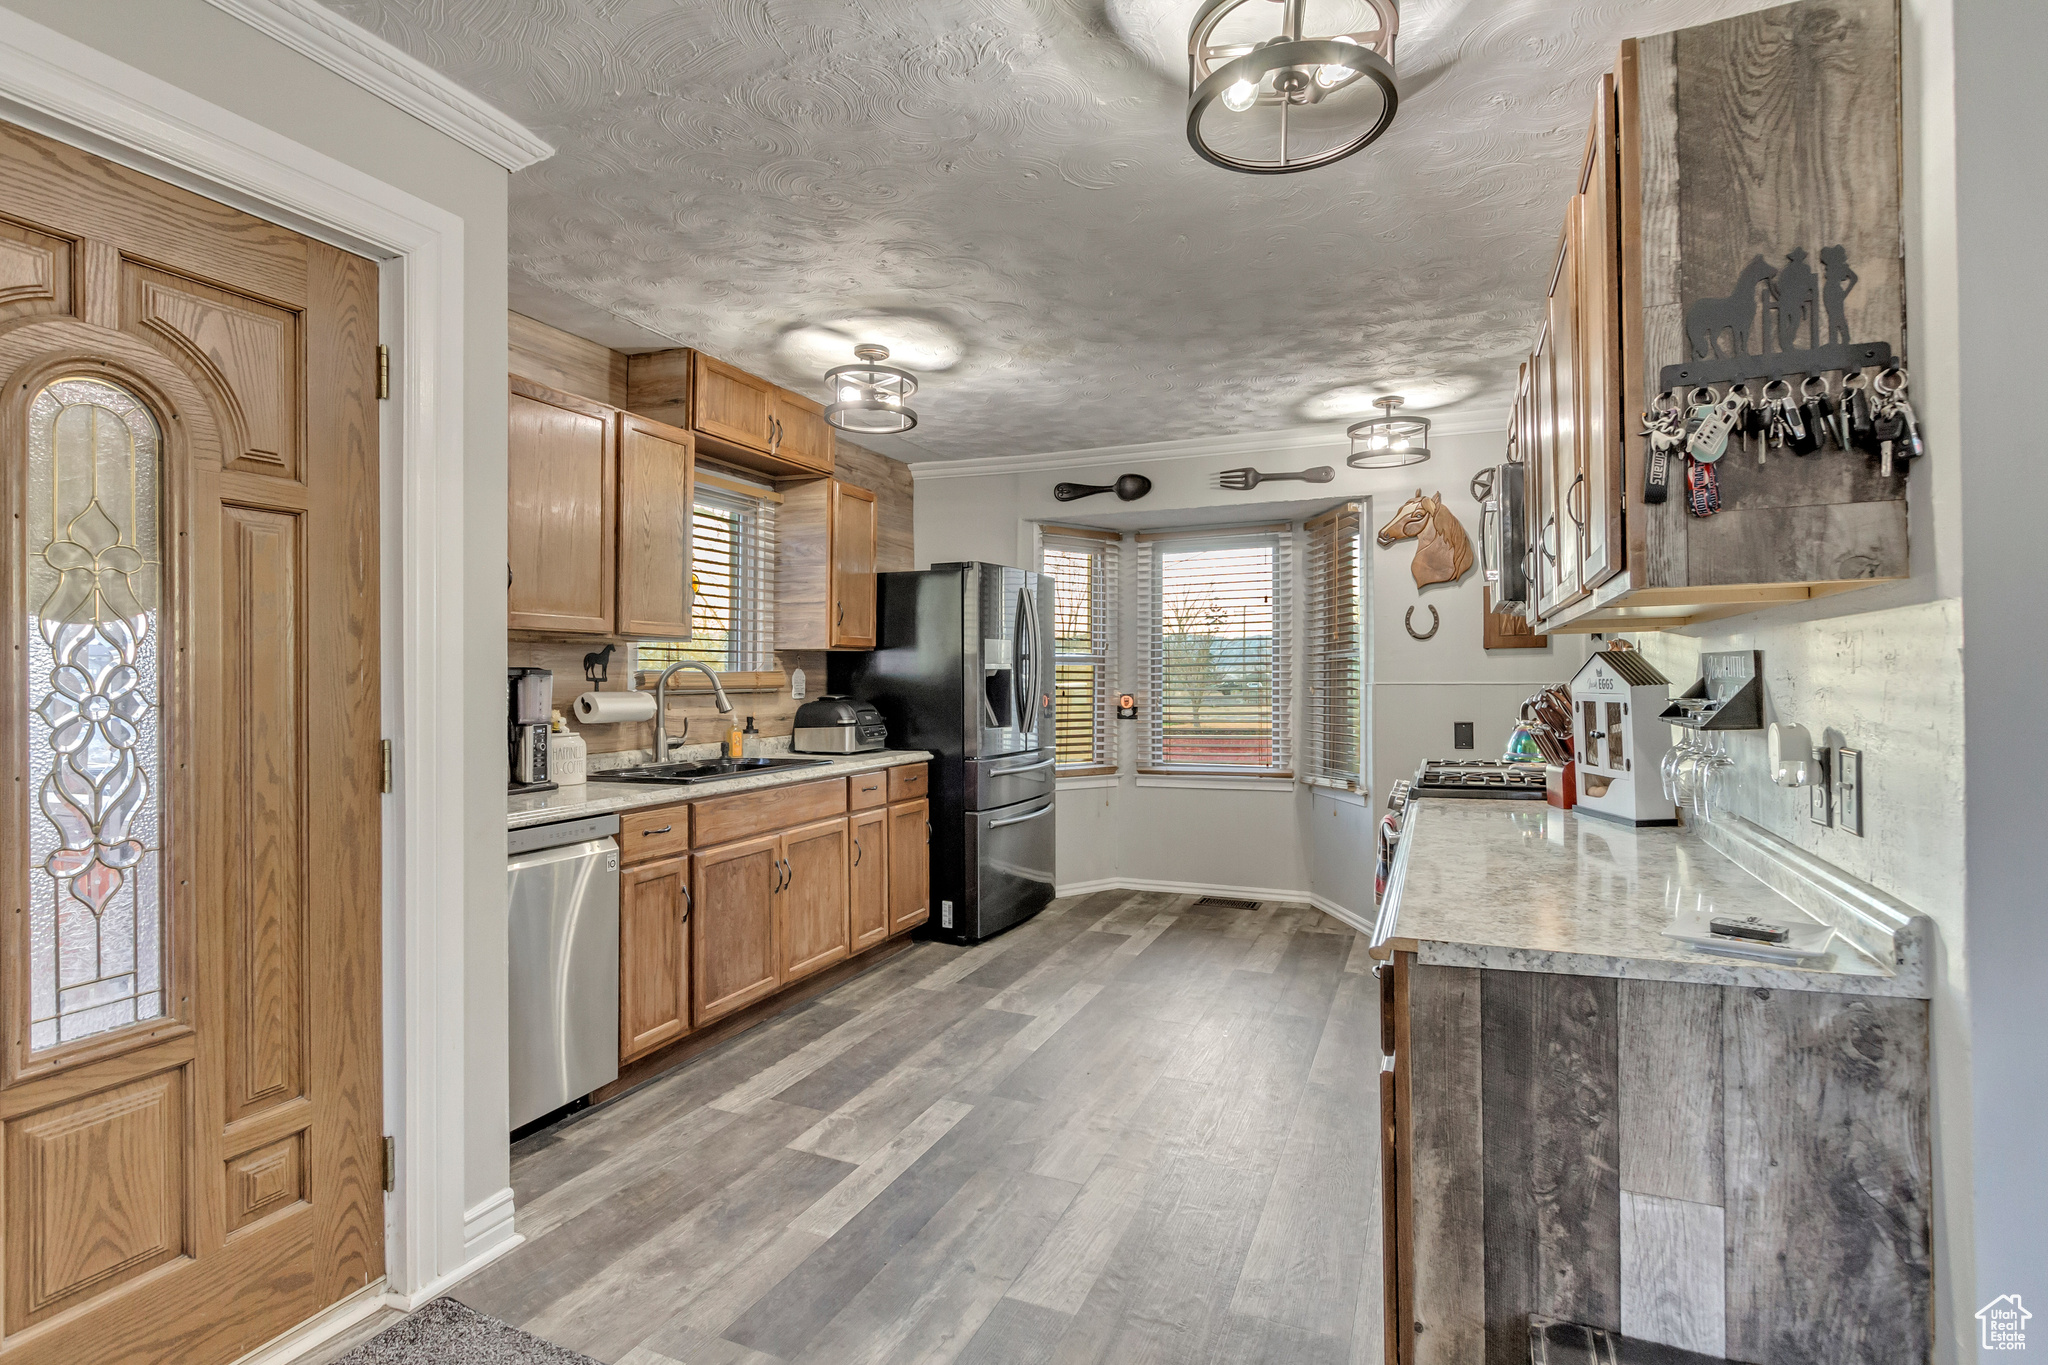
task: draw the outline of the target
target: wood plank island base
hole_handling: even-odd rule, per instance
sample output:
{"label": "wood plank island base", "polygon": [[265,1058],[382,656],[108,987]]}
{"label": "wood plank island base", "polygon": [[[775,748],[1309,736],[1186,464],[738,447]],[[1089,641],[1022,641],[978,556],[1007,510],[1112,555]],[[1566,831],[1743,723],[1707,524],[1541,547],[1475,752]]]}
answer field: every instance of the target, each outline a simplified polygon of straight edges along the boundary
{"label": "wood plank island base", "polygon": [[[1625,828],[1556,811],[1510,812],[1499,802],[1414,803],[1374,939],[1381,966],[1382,1044],[1393,1065],[1383,1082],[1383,1170],[1387,1189],[1388,1359],[1408,1365],[1525,1365],[1531,1317],[1565,1320],[1735,1361],[1916,1362],[1930,1359],[1932,1315],[1928,1006],[1917,953],[1924,923],[1841,877],[1795,904],[1690,830]],[[1812,966],[1781,966],[1692,951],[1661,936],[1673,908],[1828,922],[1860,896],[1867,923],[1839,927],[1834,955]]]}

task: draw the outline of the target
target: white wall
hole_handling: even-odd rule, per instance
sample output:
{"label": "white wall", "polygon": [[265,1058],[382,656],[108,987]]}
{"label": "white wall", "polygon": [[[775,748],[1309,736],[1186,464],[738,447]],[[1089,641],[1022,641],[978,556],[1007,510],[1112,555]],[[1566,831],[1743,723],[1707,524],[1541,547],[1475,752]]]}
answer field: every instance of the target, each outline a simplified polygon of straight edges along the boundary
{"label": "white wall", "polygon": [[504,813],[503,709],[506,370],[507,174],[498,166],[201,0],[5,0],[8,8],[463,218],[466,374],[462,391],[466,448],[444,454],[464,464],[465,503],[448,514],[461,518],[467,564],[465,666],[467,785],[464,845],[450,853],[464,860],[469,904],[447,910],[465,916],[467,952],[463,966],[468,1021],[463,1169],[464,1205],[484,1200],[509,1186],[505,1080]]}
{"label": "white wall", "polygon": [[[1424,757],[1454,757],[1452,725],[1460,719],[1476,723],[1476,757],[1498,758],[1521,701],[1544,683],[1566,679],[1586,656],[1583,637],[1558,637],[1542,649],[1487,652],[1482,646],[1481,576],[1476,568],[1458,584],[1417,589],[1411,574],[1413,541],[1371,549],[1373,669],[1369,796],[1248,783],[1168,786],[1132,771],[1143,722],[1124,722],[1123,773],[1114,784],[1063,784],[1059,817],[1060,881],[1064,887],[1109,882],[1210,886],[1314,896],[1361,914],[1370,914],[1374,819],[1392,779],[1410,775]],[[1131,529],[1195,521],[1289,519],[1352,498],[1372,499],[1372,532],[1417,488],[1442,495],[1477,545],[1479,507],[1468,488],[1473,474],[1503,458],[1503,438],[1492,424],[1432,436],[1433,460],[1402,471],[1355,471],[1345,466],[1342,432],[1286,432],[1214,443],[1179,442],[1052,458],[1027,470],[918,465],[915,529],[919,565],[971,558],[1030,564],[1035,520]],[[1331,484],[1278,483],[1237,494],[1213,486],[1217,471],[1239,465],[1292,470],[1330,464],[1338,474]],[[1107,495],[1063,505],[1051,495],[1057,482],[1108,483],[1126,471],[1150,477],[1153,490],[1141,501],[1126,505]],[[1135,574],[1126,570],[1126,687],[1137,681]],[[1436,607],[1442,625],[1427,642],[1410,639],[1402,615],[1418,603],[1418,629],[1427,629],[1429,605]]]}

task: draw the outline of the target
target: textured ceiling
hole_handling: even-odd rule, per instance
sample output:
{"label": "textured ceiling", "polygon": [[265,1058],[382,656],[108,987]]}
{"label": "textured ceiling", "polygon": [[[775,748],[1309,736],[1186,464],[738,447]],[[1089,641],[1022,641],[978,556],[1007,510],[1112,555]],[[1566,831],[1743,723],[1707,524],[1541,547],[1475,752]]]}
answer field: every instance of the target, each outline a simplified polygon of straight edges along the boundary
{"label": "textured ceiling", "polygon": [[[611,314],[819,396],[822,367],[847,360],[854,339],[881,339],[924,376],[920,427],[906,440],[865,442],[909,459],[996,456],[1279,429],[1339,417],[1376,392],[1405,391],[1443,413],[1503,412],[1533,327],[1599,74],[1611,67],[1619,40],[1758,8],[1756,0],[1410,0],[1401,13],[1399,117],[1381,142],[1337,166],[1286,177],[1241,176],[1201,162],[1184,141],[1185,29],[1197,0],[325,0],[331,6],[518,117],[560,150],[512,178],[511,247],[514,304],[559,324]],[[604,339],[653,341],[627,327]]]}

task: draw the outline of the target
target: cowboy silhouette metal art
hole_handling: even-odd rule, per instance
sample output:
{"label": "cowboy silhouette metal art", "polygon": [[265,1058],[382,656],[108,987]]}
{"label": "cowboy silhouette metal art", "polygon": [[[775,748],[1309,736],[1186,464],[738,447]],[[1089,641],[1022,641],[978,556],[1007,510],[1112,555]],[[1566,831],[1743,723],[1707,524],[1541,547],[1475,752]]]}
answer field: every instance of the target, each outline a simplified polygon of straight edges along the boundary
{"label": "cowboy silhouette metal art", "polygon": [[1843,245],[1822,248],[1817,271],[1805,247],[1794,247],[1775,264],[1758,254],[1744,267],[1728,295],[1696,299],[1685,309],[1684,330],[1690,356],[1684,364],[1664,366],[1660,384],[1666,390],[1727,381],[1779,378],[1788,374],[1818,374],[1828,371],[1889,366],[1893,355],[1887,342],[1860,343],[1851,341],[1845,302],[1859,282]]}

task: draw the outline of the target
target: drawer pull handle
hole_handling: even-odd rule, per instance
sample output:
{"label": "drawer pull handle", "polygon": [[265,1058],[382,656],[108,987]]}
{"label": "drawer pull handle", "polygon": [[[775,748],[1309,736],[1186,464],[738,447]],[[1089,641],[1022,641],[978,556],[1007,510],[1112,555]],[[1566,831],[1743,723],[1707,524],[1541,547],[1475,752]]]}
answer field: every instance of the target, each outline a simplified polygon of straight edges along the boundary
{"label": "drawer pull handle", "polygon": [[672,832],[674,828],[673,824],[657,829],[642,830],[643,837],[651,837]]}

